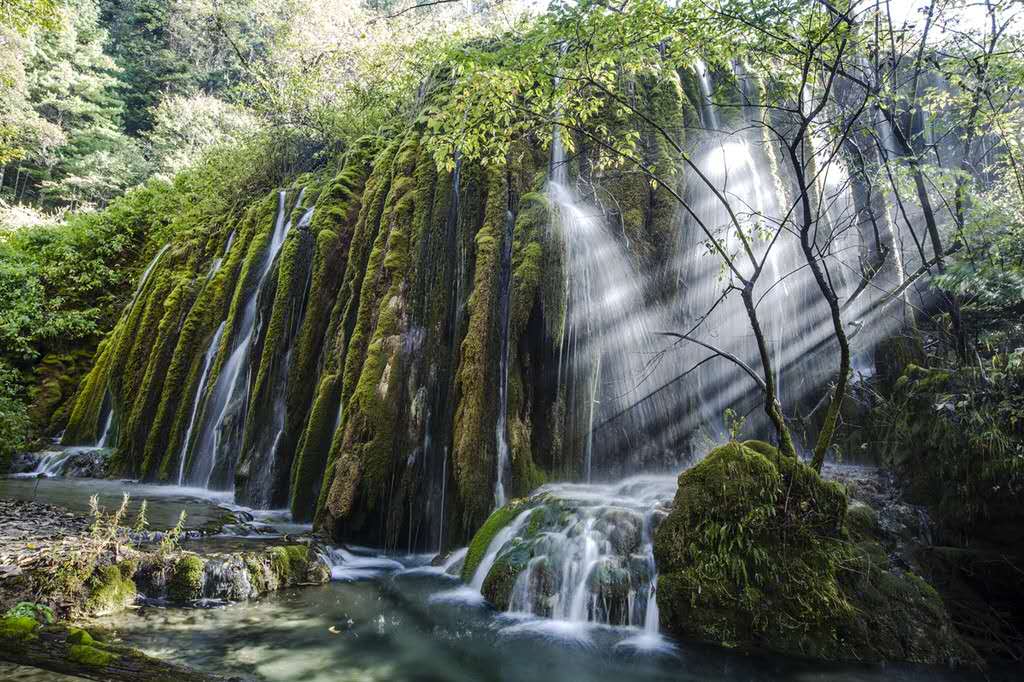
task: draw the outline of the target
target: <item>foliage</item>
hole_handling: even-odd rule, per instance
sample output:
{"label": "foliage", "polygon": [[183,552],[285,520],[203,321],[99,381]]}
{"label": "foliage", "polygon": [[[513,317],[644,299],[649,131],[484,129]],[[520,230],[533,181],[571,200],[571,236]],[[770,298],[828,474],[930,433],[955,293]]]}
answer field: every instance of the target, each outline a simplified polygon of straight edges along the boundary
{"label": "foliage", "polygon": [[5,612],[4,617],[29,617],[34,619],[43,624],[50,624],[54,622],[54,615],[51,608],[43,604],[22,601],[16,604]]}
{"label": "foliage", "polygon": [[1024,349],[995,355],[975,368],[953,369],[910,367],[896,385],[891,399],[876,409],[872,420],[887,463],[902,474],[915,500],[928,505],[949,532],[984,538],[1008,530],[1006,521],[1017,517],[1024,486]]}
{"label": "foliage", "polygon": [[0,0],[0,27],[7,27],[23,32],[34,26],[40,26],[49,27],[53,25],[56,19],[56,0]]}
{"label": "foliage", "polygon": [[16,371],[0,360],[0,472],[6,471],[9,460],[13,455],[25,449],[30,439],[30,424],[20,379]]}
{"label": "foliage", "polygon": [[246,111],[215,97],[199,93],[164,97],[152,112],[152,129],[146,134],[156,171],[166,178],[196,164],[207,150],[213,146],[241,140],[255,132],[257,125],[254,117]]}

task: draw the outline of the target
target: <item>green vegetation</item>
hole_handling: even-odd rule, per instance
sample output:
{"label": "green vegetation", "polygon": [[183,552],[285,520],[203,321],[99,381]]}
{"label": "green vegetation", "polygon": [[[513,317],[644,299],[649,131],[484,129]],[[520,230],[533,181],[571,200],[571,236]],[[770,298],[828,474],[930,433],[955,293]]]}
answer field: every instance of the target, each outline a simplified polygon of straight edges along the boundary
{"label": "green vegetation", "polygon": [[495,536],[504,528],[513,521],[522,509],[517,503],[513,502],[494,511],[475,534],[469,545],[463,565],[462,576],[464,581],[469,582],[487,553],[487,550]]}
{"label": "green vegetation", "polygon": [[[829,658],[973,661],[973,651],[954,634],[941,595],[882,551],[877,515],[818,475],[840,432],[844,448],[867,448],[900,476],[910,498],[929,507],[948,547],[929,548],[931,571],[967,574],[987,552],[1020,547],[1024,452],[1024,306],[1022,40],[1011,3],[985,3],[986,26],[940,37],[885,24],[879,3],[563,1],[533,13],[512,2],[438,3],[389,18],[402,3],[293,0],[16,0],[0,4],[0,146],[0,471],[12,456],[63,430],[66,443],[96,443],[109,419],[112,474],[174,482],[196,462],[196,439],[212,432],[214,400],[235,399],[216,437],[240,458],[220,465],[246,503],[266,473],[269,500],[337,540],[450,548],[471,539],[462,577],[471,578],[493,538],[524,509],[516,502],[493,512],[500,350],[508,346],[509,494],[523,497],[548,480],[578,478],[583,464],[578,395],[563,382],[581,338],[567,338],[569,276],[545,191],[552,148],[559,141],[576,191],[600,211],[644,281],[644,304],[674,306],[665,319],[701,326],[677,268],[680,240],[711,255],[706,277],[729,281],[725,296],[741,297],[752,343],[738,395],[757,394],[779,444],[730,442],[682,475],[675,507],[658,532],[659,602],[667,631],[729,645]],[[144,566],[131,554],[124,506],[95,516],[89,536],[46,577],[46,589],[98,614],[125,607],[159,569],[172,602],[201,599],[208,561],[179,549],[180,523]],[[821,353],[828,366],[798,405],[780,403],[777,380],[790,351],[760,333],[761,293],[781,283],[758,255],[793,234],[817,286],[802,292],[809,310],[828,310]],[[781,221],[721,197],[722,225],[694,225],[695,205],[712,192],[701,165],[708,136],[698,59],[722,125],[764,143],[763,160],[791,212]],[[257,591],[304,581],[313,566],[308,546],[287,546],[235,559]],[[483,586],[488,597],[504,603],[525,553],[508,553]],[[875,351],[877,375],[849,388],[854,338]],[[281,191],[293,226],[275,260],[265,260]],[[106,665],[110,654],[77,632],[70,656],[87,665]],[[28,603],[5,617],[5,638],[21,637],[40,609]],[[245,397],[219,385],[243,341]],[[854,195],[851,206],[827,206],[834,162]],[[964,3],[936,3],[927,21],[954,26]],[[846,238],[861,251],[830,272],[828,264]],[[500,327],[504,276],[510,279],[508,339]],[[911,291],[917,313],[895,311]],[[814,456],[810,467],[794,456],[801,445]],[[714,363],[737,360],[706,346]],[[838,212],[857,218],[837,228]]]}
{"label": "green vegetation", "polygon": [[893,567],[860,511],[847,518],[847,499],[841,485],[821,480],[811,467],[779,454],[775,448],[759,441],[733,442],[715,449],[699,464],[681,475],[673,510],[657,531],[654,552],[659,567],[658,596],[662,626],[674,634],[746,649],[764,649],[824,659],[903,660],[932,663],[975,663],[977,654],[956,634],[938,594],[916,575]]}

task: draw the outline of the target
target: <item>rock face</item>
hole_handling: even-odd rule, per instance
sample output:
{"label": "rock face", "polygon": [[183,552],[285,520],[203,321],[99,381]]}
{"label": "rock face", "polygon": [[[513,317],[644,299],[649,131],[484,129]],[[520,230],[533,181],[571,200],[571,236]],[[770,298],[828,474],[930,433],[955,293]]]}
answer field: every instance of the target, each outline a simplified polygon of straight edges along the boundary
{"label": "rock face", "polygon": [[959,637],[937,592],[920,577],[894,565],[878,541],[881,531],[873,511],[861,504],[848,513],[847,495],[839,484],[823,480],[808,466],[779,454],[772,446],[756,440],[717,447],[699,464],[681,475],[672,511],[656,532],[654,549],[659,575],[657,596],[662,628],[673,635],[754,650],[759,649],[826,659],[901,660],[925,663],[976,663],[978,655]]}
{"label": "rock face", "polygon": [[[255,177],[232,196],[208,198],[182,181],[166,197],[174,238],[155,256],[117,325],[100,346],[70,408],[64,440],[70,444],[97,443],[105,433],[115,450],[111,474],[237,491],[239,502],[264,509],[290,506],[297,521],[312,521],[335,539],[396,549],[463,546],[494,508],[498,461],[505,462],[503,488],[508,497],[526,494],[549,478],[573,479],[582,472],[590,401],[555,378],[572,363],[562,349],[567,305],[561,240],[548,228],[552,218],[544,193],[550,154],[539,139],[525,135],[500,163],[438,166],[421,125],[393,138],[338,142],[344,153],[327,160],[297,159],[310,172],[297,177]],[[678,230],[671,196],[637,174],[604,169],[601,150],[580,137],[571,163],[573,174],[601,187],[598,200],[630,249],[637,270],[675,283],[670,245]],[[646,118],[623,118],[615,105],[594,115],[595,124],[638,137],[647,162],[661,169],[680,164],[645,120],[681,136],[694,107],[681,88],[678,73],[636,75],[637,107]],[[498,407],[493,395],[502,378],[507,385],[507,404]]]}
{"label": "rock face", "polygon": [[330,567],[309,546],[296,544],[274,547],[262,552],[244,552],[206,556],[189,553],[183,553],[168,560],[156,556],[140,562],[133,576],[140,595],[148,600],[179,605],[186,605],[206,600],[219,601],[240,601],[257,597],[267,592],[303,584],[322,584],[330,581]]}
{"label": "rock face", "polygon": [[914,553],[913,560],[942,594],[958,627],[986,656],[1020,660],[1024,655],[1024,580],[1020,580],[1024,559],[1024,396],[1024,369],[1020,352],[994,356],[984,374],[974,367],[951,370],[910,365],[893,386],[890,401],[872,414],[873,441],[886,445],[885,457],[910,501],[925,507],[934,523],[933,539]]}

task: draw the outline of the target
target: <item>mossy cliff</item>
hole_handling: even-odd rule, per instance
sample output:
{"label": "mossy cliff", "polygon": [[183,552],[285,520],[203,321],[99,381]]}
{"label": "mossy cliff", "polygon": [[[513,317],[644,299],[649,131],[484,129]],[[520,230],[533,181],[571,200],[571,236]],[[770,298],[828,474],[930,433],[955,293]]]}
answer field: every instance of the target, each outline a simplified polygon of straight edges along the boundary
{"label": "mossy cliff", "polygon": [[[878,403],[867,422],[872,440],[881,444],[885,463],[894,470],[908,500],[926,507],[933,523],[932,546],[920,547],[913,557],[944,596],[958,627],[986,656],[1019,660],[1024,653],[1024,582],[1020,578],[1024,560],[1024,402],[1024,354],[1020,351],[984,359],[981,366],[956,369],[928,368],[904,362],[904,374],[892,382],[888,400]],[[922,355],[919,349],[916,354],[904,350],[901,357],[918,360]],[[890,357],[897,357],[897,350],[888,350]]]}
{"label": "mossy cliff", "polygon": [[779,454],[774,447],[758,441],[732,442],[713,450],[701,463],[681,475],[673,510],[656,532],[654,552],[659,572],[657,595],[662,627],[671,634],[747,649],[758,649],[825,659],[902,660],[926,663],[976,663],[976,653],[957,633],[937,592],[917,575],[894,566],[859,515],[847,517],[847,496],[839,484],[822,480],[809,466]]}
{"label": "mossy cliff", "polygon": [[[578,399],[553,385],[565,321],[561,241],[553,235],[544,191],[550,152],[528,134],[512,145],[502,163],[461,163],[439,167],[420,123],[398,135],[338,143],[343,152],[293,164],[305,173],[266,173],[204,202],[182,202],[166,221],[169,242],[154,245],[152,266],[137,295],[101,344],[68,412],[66,443],[96,443],[109,422],[113,474],[236,490],[237,500],[258,507],[290,506],[297,520],[312,520],[335,538],[407,549],[465,544],[492,511],[500,439],[509,446],[506,493],[523,496],[548,478],[573,477],[583,468]],[[608,186],[599,203],[632,246],[637,267],[669,276],[666,244],[675,230],[671,197],[639,175],[610,170],[600,150],[582,144],[572,169],[591,186]],[[683,139],[684,121],[693,113],[675,74],[632,76],[638,115],[602,111],[594,125],[636,136],[643,159],[673,178],[673,151],[660,140],[654,124]],[[494,387],[507,378],[506,432],[496,432],[500,408]],[[277,252],[268,256],[280,219],[290,226]]]}

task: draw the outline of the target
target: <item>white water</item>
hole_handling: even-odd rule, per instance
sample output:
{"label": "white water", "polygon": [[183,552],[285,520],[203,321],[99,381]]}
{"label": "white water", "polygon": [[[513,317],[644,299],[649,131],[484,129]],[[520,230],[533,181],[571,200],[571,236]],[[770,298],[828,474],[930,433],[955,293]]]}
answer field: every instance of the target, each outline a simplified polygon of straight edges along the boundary
{"label": "white water", "polygon": [[188,425],[182,443],[179,459],[179,471],[177,481],[179,486],[184,484],[185,467],[189,445],[200,403],[205,390],[208,374],[214,357],[219,347],[220,341],[226,322],[222,321],[214,335],[204,355],[203,366],[195,394],[192,401],[192,408]]}
{"label": "white water", "polygon": [[77,454],[83,451],[91,450],[93,448],[87,447],[71,447],[58,451],[46,452],[42,453],[38,461],[34,470],[28,473],[16,474],[13,476],[23,478],[30,478],[42,476],[49,478],[61,475],[66,464],[70,460]]}
{"label": "white water", "polygon": [[706,130],[716,130],[720,127],[717,112],[712,99],[712,90],[709,71],[705,63],[701,59],[696,59],[694,67],[698,76],[702,99],[701,106],[701,119],[703,126]]}
{"label": "white water", "polygon": [[133,307],[144,288],[153,270],[158,262],[171,245],[169,241],[158,251],[143,272],[138,283],[128,307],[129,309]]}
{"label": "white water", "polygon": [[474,590],[479,592],[485,579],[496,561],[499,552],[509,540],[513,538],[519,531],[531,514],[532,510],[526,510],[518,515],[515,519],[498,532],[490,543],[484,556],[473,575],[470,586]]}
{"label": "white water", "polygon": [[109,447],[109,441],[111,433],[111,429],[113,421],[114,413],[113,407],[111,407],[108,413],[102,433],[96,445],[97,448],[105,448]]}
{"label": "white water", "polygon": [[[245,303],[237,330],[240,339],[234,346],[228,358],[221,369],[204,412],[213,417],[205,420],[195,446],[199,448],[193,459],[187,478],[189,483],[208,488],[221,456],[221,441],[226,418],[229,414],[244,413],[249,387],[248,376],[242,377],[243,372],[248,373],[248,362],[257,319],[256,310],[260,293],[280,251],[291,225],[285,203],[286,191],[279,192],[278,210],[273,231],[264,256],[256,284]],[[304,191],[300,191],[296,205],[301,203]]]}
{"label": "white water", "polygon": [[551,484],[537,490],[536,499],[544,498],[540,506],[553,505],[558,511],[536,537],[524,537],[522,525],[500,538],[502,547],[492,548],[497,557],[505,550],[522,551],[522,542],[532,542],[529,561],[516,578],[509,605],[509,612],[547,617],[568,622],[634,626],[657,635],[658,616],[655,595],[656,574],[653,555],[653,532],[675,493],[675,476],[633,477],[614,484]]}
{"label": "white water", "polygon": [[502,326],[499,364],[498,417],[496,423],[496,463],[495,508],[501,507],[506,503],[505,476],[509,466],[510,454],[507,433],[509,351],[511,278],[511,261],[514,215],[509,211],[506,217],[506,229],[503,239],[502,247],[499,322]]}
{"label": "white water", "polygon": [[669,327],[661,309],[648,305],[644,290],[645,279],[637,274],[631,257],[599,208],[583,200],[568,184],[563,145],[556,134],[553,149],[553,174],[547,190],[555,213],[554,227],[562,243],[565,275],[563,284],[567,310],[559,357],[559,392],[565,381],[575,418],[570,428],[583,432],[583,480],[592,481],[595,467],[595,434],[604,426],[598,446],[603,455],[620,458],[647,437],[662,438],[678,419],[681,406],[673,393],[659,390],[675,376],[669,363],[660,355],[670,344],[655,333]]}
{"label": "white water", "polygon": [[[247,486],[247,500],[254,506],[269,506],[272,502],[274,479],[281,473],[275,470],[278,459],[278,448],[285,433],[287,409],[285,399],[288,388],[288,370],[291,364],[293,336],[289,335],[278,342],[285,344],[284,356],[276,375],[271,377],[270,399],[274,402],[270,415],[271,422],[269,431],[274,434],[267,449],[258,436],[254,439],[256,445],[242,444],[244,448],[253,447],[258,448],[250,460],[251,479]],[[298,223],[298,228],[306,228],[310,223],[314,214],[314,208],[310,207],[304,212]],[[249,402],[251,386],[247,384],[244,399]],[[298,327],[295,320],[290,320],[290,326],[297,331]],[[263,325],[263,320],[256,323],[257,330]],[[267,352],[278,352],[274,349]]]}

